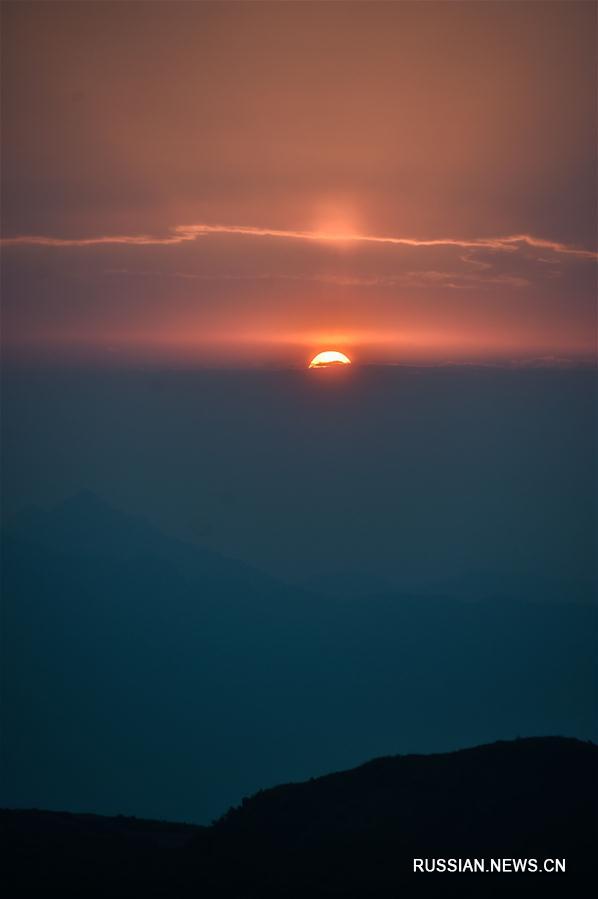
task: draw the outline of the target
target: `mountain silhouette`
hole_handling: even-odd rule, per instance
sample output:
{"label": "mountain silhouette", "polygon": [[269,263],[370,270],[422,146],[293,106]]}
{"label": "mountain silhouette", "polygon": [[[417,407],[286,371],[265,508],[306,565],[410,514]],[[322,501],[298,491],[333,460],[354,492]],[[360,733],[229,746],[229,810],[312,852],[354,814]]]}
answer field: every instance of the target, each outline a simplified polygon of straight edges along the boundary
{"label": "mountain silhouette", "polygon": [[[2,818],[9,865],[5,872],[19,886],[14,895],[149,896],[262,897],[292,896],[387,897],[405,889],[407,895],[428,895],[433,887],[445,893],[449,887],[479,895],[575,895],[591,878],[597,837],[596,796],[598,746],[557,736],[501,742],[446,754],[397,756],[376,759],[352,770],[260,791],[207,828],[119,817],[115,818],[34,811],[3,811]],[[565,859],[565,873],[506,874],[445,876],[413,873],[413,858],[538,859]]]}
{"label": "mountain silhouette", "polygon": [[251,567],[165,535],[142,519],[128,516],[85,493],[54,508],[33,510],[3,533],[2,684],[4,774],[1,804],[13,807],[37,806],[210,822],[236,801],[267,783],[295,780],[346,768],[383,753],[442,751],[524,734],[560,733],[584,738],[595,736],[596,609],[585,605],[494,601],[462,602],[450,597],[391,594],[351,597],[324,595],[284,584]]}
{"label": "mountain silhouette", "polygon": [[4,535],[47,550],[79,558],[128,561],[154,559],[173,566],[180,575],[197,580],[218,580],[227,583],[241,580],[248,585],[257,584],[262,590],[268,586],[272,589],[279,588],[275,580],[240,561],[228,558],[199,545],[187,543],[165,535],[141,517],[130,515],[115,508],[90,491],[84,490],[53,507],[25,509],[9,523]]}

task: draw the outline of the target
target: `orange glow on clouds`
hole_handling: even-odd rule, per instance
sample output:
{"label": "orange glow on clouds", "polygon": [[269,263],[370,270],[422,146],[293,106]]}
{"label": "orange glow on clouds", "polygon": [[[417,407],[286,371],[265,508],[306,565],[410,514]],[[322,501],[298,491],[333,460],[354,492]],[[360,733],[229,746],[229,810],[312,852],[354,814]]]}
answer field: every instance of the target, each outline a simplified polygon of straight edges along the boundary
{"label": "orange glow on clouds", "polygon": [[174,226],[167,235],[134,234],[128,235],[104,235],[81,238],[73,238],[36,235],[21,235],[0,238],[0,244],[4,246],[36,246],[52,248],[89,247],[106,245],[145,246],[174,246],[196,240],[202,236],[217,235],[241,236],[257,238],[272,238],[313,242],[332,242],[362,244],[383,244],[416,248],[452,247],[463,249],[487,249],[499,252],[511,252],[527,247],[596,261],[598,254],[595,250],[548,239],[531,234],[510,234],[497,236],[463,237],[443,236],[435,238],[425,238],[397,235],[380,235],[356,232],[345,220],[326,220],[317,230],[283,229],[243,225],[211,224],[206,223]]}

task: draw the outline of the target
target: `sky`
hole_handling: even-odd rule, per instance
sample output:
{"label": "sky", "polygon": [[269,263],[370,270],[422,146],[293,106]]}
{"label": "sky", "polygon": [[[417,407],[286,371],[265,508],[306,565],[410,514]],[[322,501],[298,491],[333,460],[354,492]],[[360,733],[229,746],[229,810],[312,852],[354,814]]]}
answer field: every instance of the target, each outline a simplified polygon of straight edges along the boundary
{"label": "sky", "polygon": [[595,356],[596,160],[595,5],[587,2],[449,3],[182,3],[176,2],[5,3],[3,9],[3,319],[5,360],[26,364],[300,367],[320,350],[337,349],[359,362],[413,363],[586,364]]}

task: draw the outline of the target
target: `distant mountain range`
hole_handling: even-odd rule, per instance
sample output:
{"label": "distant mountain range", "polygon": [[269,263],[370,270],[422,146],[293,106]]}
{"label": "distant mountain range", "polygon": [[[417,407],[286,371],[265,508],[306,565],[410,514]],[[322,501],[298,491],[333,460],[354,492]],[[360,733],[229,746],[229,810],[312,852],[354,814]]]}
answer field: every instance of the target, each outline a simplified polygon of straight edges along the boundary
{"label": "distant mountain range", "polygon": [[164,535],[141,519],[125,516],[92,494],[82,494],[55,508],[32,510],[2,534],[3,592],[2,613],[3,805],[77,809],[209,822],[238,799],[268,783],[298,780],[351,766],[387,752],[439,751],[521,735],[559,734],[596,739],[596,609],[588,604],[459,600],[446,596],[426,597],[377,591],[368,596],[334,596],[287,585],[246,565]]}
{"label": "distant mountain range", "polygon": [[[349,771],[262,791],[234,808],[209,828],[137,819],[28,810],[1,812],[6,853],[3,882],[15,885],[11,896],[170,897],[316,897],[377,897],[429,895],[433,888],[444,895],[576,895],[585,895],[591,887],[597,846],[596,789],[598,774],[598,746],[571,739],[549,737],[502,742],[435,756],[410,755],[380,758]],[[413,858],[432,859],[535,859],[540,868],[545,859],[565,859],[565,873],[431,875],[413,872]]]}

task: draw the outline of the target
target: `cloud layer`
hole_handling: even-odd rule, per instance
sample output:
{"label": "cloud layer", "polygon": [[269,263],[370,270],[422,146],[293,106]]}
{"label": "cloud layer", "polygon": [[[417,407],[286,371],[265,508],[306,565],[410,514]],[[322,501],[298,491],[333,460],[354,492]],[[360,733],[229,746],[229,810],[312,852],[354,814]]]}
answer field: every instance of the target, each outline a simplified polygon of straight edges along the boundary
{"label": "cloud layer", "polygon": [[9,246],[84,247],[105,245],[160,246],[175,245],[194,240],[205,235],[239,235],[256,238],[267,238],[349,244],[369,243],[421,248],[442,247],[453,247],[465,249],[488,249],[500,251],[512,251],[524,246],[547,250],[555,253],[591,259],[598,258],[597,251],[573,246],[527,234],[521,234],[498,237],[454,238],[422,238],[395,236],[385,236],[337,231],[305,231],[237,225],[204,224],[180,225],[173,228],[170,236],[132,235],[106,235],[98,237],[68,238],[34,235],[21,235],[3,238],[2,245]]}

